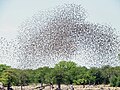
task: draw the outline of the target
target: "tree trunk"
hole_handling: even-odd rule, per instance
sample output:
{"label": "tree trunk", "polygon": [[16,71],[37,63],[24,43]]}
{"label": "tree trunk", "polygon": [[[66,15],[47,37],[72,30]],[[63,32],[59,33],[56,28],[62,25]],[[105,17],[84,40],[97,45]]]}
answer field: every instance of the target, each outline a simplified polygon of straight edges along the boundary
{"label": "tree trunk", "polygon": [[10,90],[10,82],[8,82],[7,89],[8,90]]}
{"label": "tree trunk", "polygon": [[40,82],[40,90],[42,90],[43,86],[42,82],[41,84]]}
{"label": "tree trunk", "polygon": [[72,84],[70,86],[70,90],[74,90],[74,88]]}
{"label": "tree trunk", "polygon": [[54,84],[50,83],[50,90],[53,90],[53,85]]}
{"label": "tree trunk", "polygon": [[22,90],[22,84],[21,86],[21,90]]}
{"label": "tree trunk", "polygon": [[61,90],[61,85],[59,81],[58,86],[58,90]]}

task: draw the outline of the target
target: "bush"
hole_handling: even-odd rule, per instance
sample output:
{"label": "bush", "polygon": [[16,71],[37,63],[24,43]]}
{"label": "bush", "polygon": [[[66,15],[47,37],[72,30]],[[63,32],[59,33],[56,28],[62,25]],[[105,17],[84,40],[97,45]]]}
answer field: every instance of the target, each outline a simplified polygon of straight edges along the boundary
{"label": "bush", "polygon": [[114,76],[110,78],[110,86],[116,87],[114,86],[116,86],[117,78],[118,77]]}
{"label": "bush", "polygon": [[116,86],[119,87],[120,87],[120,76],[118,77],[117,78]]}

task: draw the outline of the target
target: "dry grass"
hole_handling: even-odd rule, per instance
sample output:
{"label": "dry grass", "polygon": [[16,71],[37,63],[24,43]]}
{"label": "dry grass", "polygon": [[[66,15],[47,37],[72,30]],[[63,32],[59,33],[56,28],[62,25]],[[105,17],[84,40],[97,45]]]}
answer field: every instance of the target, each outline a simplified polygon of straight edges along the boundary
{"label": "dry grass", "polygon": [[[94,85],[96,86],[90,85],[85,85],[84,89],[83,86],[84,85],[74,85],[74,90],[120,90],[120,87],[111,87],[108,85]],[[36,89],[37,86],[38,88],[38,85],[28,85],[30,86],[25,86],[24,85],[23,90],[39,90],[39,88]],[[69,85],[61,85],[62,90],[70,90],[69,87]],[[13,86],[13,88],[12,86],[13,90],[20,90],[22,89],[18,86]],[[50,90],[50,86],[48,86],[43,89],[44,90]],[[54,89],[52,90],[55,90],[57,87],[57,85],[54,85]]]}

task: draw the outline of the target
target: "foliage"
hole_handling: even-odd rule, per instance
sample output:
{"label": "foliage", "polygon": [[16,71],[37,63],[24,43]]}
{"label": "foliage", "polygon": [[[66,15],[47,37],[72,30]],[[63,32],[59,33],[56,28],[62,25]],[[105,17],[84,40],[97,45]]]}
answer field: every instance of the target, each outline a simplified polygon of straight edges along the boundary
{"label": "foliage", "polygon": [[117,76],[114,76],[110,78],[110,85],[114,87],[116,87],[114,86],[120,87],[120,76],[116,77]]}
{"label": "foliage", "polygon": [[80,85],[91,84],[110,84],[110,85],[115,87],[116,86],[120,87],[120,68],[119,66],[115,67],[108,66],[104,66],[100,68],[94,68],[96,67],[89,68],[89,69],[85,67],[77,66],[77,64],[71,61],[61,61],[52,68],[48,67],[41,67],[37,69],[34,70],[30,69],[23,70],[19,69],[12,68],[8,66],[4,65],[0,65],[0,82],[2,82],[6,87],[10,82],[10,85],[22,86],[35,83],[40,83],[51,84],[49,83],[58,84],[56,83],[65,84],[75,84]]}

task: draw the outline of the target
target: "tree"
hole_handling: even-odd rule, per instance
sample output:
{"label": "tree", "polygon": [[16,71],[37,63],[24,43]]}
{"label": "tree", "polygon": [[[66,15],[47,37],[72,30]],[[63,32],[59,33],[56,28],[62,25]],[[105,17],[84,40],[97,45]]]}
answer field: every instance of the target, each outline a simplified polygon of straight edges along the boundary
{"label": "tree", "polygon": [[75,83],[73,84],[81,85],[79,84],[83,85],[83,88],[85,84],[88,84],[92,81],[93,77],[92,75],[91,77],[91,74],[87,68],[85,67],[79,67],[81,66],[77,67],[76,72],[74,76],[75,77],[73,81]]}
{"label": "tree", "polygon": [[28,76],[26,72],[25,71],[21,71],[19,77],[19,81],[21,88],[21,90],[23,90],[22,87],[29,84]]}
{"label": "tree", "polygon": [[15,76],[16,76],[13,69],[10,68],[6,70],[5,69],[1,76],[1,80],[3,83],[3,84],[7,86],[7,90],[10,90],[11,85],[15,84],[14,83]]}
{"label": "tree", "polygon": [[68,84],[72,84],[73,82],[76,69],[77,68],[76,63],[75,63],[71,61],[67,62],[68,61],[63,61],[59,62],[59,63],[55,65],[54,70],[54,76],[56,80],[56,82],[58,85],[58,89],[61,89],[60,86],[61,83]]}
{"label": "tree", "polygon": [[110,86],[111,86],[115,87],[116,85],[117,78],[118,77],[114,76],[110,78]]}
{"label": "tree", "polygon": [[109,83],[109,79],[112,75],[113,76],[111,72],[113,71],[109,65],[105,66],[104,65],[101,69],[102,76],[103,78],[103,82],[104,84],[108,84]]}
{"label": "tree", "polygon": [[53,84],[55,82],[54,79],[55,78],[54,75],[54,68],[49,68],[49,70],[46,70],[46,73],[44,77],[45,79],[45,83],[48,84]]}
{"label": "tree", "polygon": [[94,85],[95,84],[102,84],[103,80],[102,82],[103,79],[102,74],[99,68],[93,68],[95,67],[92,68],[89,70],[91,74],[95,79]]}
{"label": "tree", "polygon": [[9,89],[12,84],[13,87],[13,85],[17,86],[21,86],[21,90],[24,85],[27,85],[35,83],[41,83],[42,86],[43,82],[45,85],[41,87],[44,88],[46,86],[50,85],[52,89],[52,84],[58,84],[59,89],[61,88],[60,85],[63,84],[71,84],[71,87],[73,83],[74,84],[80,85],[80,84],[84,86],[86,84],[110,84],[111,86],[115,86],[119,87],[120,85],[120,67],[118,66],[114,67],[108,66],[104,66],[100,68],[97,68],[93,67],[89,69],[85,67],[77,66],[76,63],[75,63],[71,61],[61,61],[52,68],[46,67],[41,67],[37,69],[34,70],[30,69],[23,70],[19,69],[12,68],[8,66],[4,65],[0,65],[0,82],[1,82],[5,85],[3,86],[8,86]]}
{"label": "tree", "polygon": [[0,76],[4,70],[5,72],[5,70],[10,68],[10,66],[7,66],[3,64],[0,64]]}

